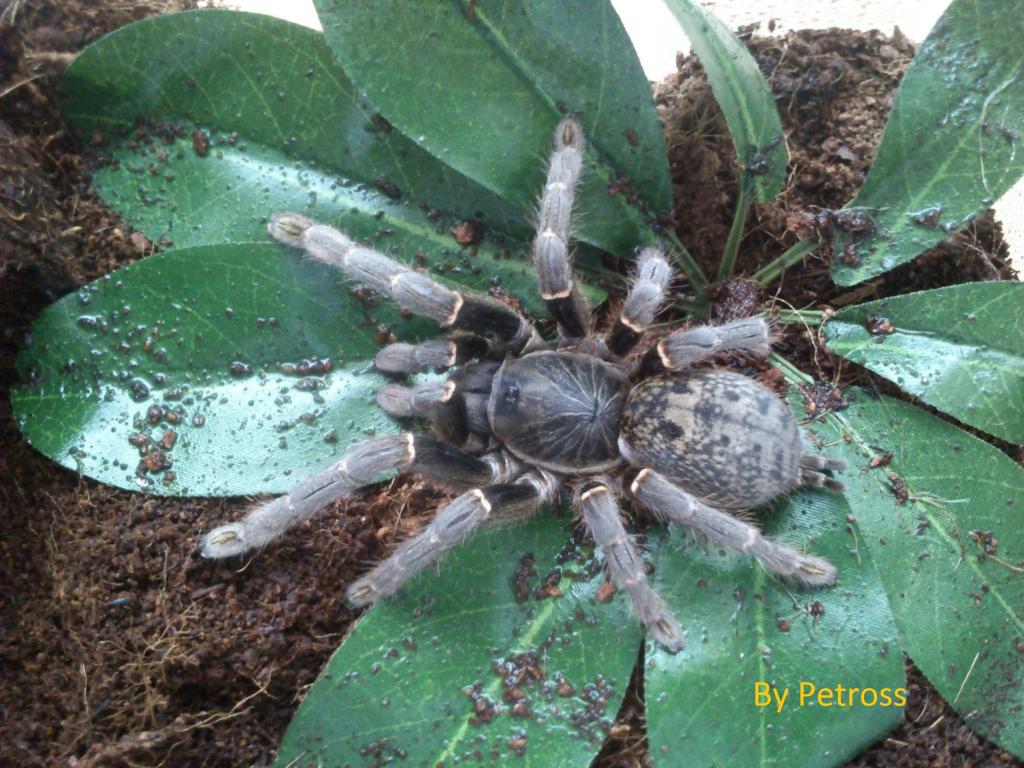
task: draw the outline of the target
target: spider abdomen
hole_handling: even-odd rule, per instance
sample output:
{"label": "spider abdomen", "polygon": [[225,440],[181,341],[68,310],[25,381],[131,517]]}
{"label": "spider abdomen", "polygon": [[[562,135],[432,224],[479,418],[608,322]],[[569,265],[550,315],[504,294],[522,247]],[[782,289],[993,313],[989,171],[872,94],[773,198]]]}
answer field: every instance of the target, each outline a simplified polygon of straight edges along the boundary
{"label": "spider abdomen", "polygon": [[593,356],[566,352],[537,352],[518,359],[508,359],[495,376],[488,405],[488,415],[493,433],[516,456],[535,465],[558,472],[600,472],[619,462],[617,443],[622,413],[629,387],[628,379],[615,367]]}
{"label": "spider abdomen", "polygon": [[796,421],[788,406],[767,388],[742,375],[722,370],[697,370],[685,374],[655,378],[640,383],[632,390],[623,414],[620,448],[623,456],[636,466],[650,467],[708,503],[721,508],[736,510],[759,506],[799,485],[802,448]]}

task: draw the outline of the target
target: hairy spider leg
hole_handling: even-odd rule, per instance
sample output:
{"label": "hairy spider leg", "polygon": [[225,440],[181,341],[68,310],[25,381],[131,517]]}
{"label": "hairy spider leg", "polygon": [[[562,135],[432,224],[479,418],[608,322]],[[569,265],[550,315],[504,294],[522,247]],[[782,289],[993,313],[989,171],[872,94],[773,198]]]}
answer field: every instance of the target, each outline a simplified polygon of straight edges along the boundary
{"label": "hairy spider leg", "polygon": [[554,146],[539,207],[537,233],[531,249],[531,259],[538,278],[539,290],[558,326],[562,336],[566,338],[580,338],[589,334],[591,322],[590,307],[575,282],[569,251],[572,211],[576,189],[582,172],[584,144],[582,127],[574,116],[568,115],[560,121],[554,133]]}
{"label": "hairy spider leg", "polygon": [[496,484],[470,490],[442,507],[422,532],[400,544],[390,556],[352,584],[347,592],[347,601],[354,607],[361,607],[394,594],[414,575],[434,563],[483,524],[507,523],[524,519],[534,514],[541,505],[555,499],[561,484],[560,478],[542,470],[531,470],[512,482]]}
{"label": "hairy spider leg", "polygon": [[819,557],[804,554],[764,537],[755,526],[726,512],[708,506],[652,469],[644,468],[632,472],[625,479],[629,494],[639,503],[664,519],[688,528],[729,549],[754,557],[770,572],[805,585],[824,586],[835,584],[837,570],[831,563]]}
{"label": "hairy spider leg", "polygon": [[655,247],[646,247],[640,253],[631,276],[631,286],[617,320],[605,337],[605,347],[610,354],[616,357],[624,356],[634,349],[650,326],[663,303],[674,272],[662,251]]}
{"label": "hairy spider leg", "polygon": [[525,317],[506,305],[485,297],[450,289],[425,274],[370,248],[358,244],[336,229],[320,224],[300,214],[287,212],[272,215],[267,230],[279,242],[303,249],[312,257],[343,270],[347,276],[389,294],[401,308],[415,314],[433,319],[442,327],[488,334],[504,347],[516,353],[539,338],[533,326]]}
{"label": "hairy spider leg", "polygon": [[420,372],[428,370],[444,371],[453,366],[460,365],[471,360],[487,356],[491,348],[485,338],[471,334],[458,334],[449,337],[432,339],[416,344],[400,342],[391,344],[380,350],[375,357],[374,366],[380,371],[399,374]]}
{"label": "hairy spider leg", "polygon": [[385,384],[377,390],[376,398],[379,406],[389,414],[403,418],[416,417],[429,417],[439,405],[447,402],[455,395],[456,387],[453,381],[424,381],[410,388],[400,384]]}
{"label": "hairy spider leg", "polygon": [[774,334],[768,319],[762,315],[738,319],[719,325],[703,325],[675,331],[664,337],[648,354],[643,366],[648,370],[666,369],[670,371],[683,371],[700,361],[723,351],[745,352],[763,358],[770,355]]}
{"label": "hairy spider leg", "polygon": [[487,405],[494,371],[498,368],[498,363],[486,362],[469,365],[457,371],[445,381],[420,382],[411,387],[395,383],[385,384],[377,390],[377,401],[382,409],[394,416],[429,418],[440,435],[455,445],[465,446],[471,436],[479,437],[478,442],[485,444],[491,430],[487,414]]}
{"label": "hairy spider leg", "polygon": [[681,626],[663,600],[649,584],[641,555],[623,525],[618,504],[608,482],[599,480],[582,483],[576,491],[575,502],[604,557],[614,584],[626,591],[636,614],[653,639],[672,652],[677,652],[686,645]]}
{"label": "hairy spider leg", "polygon": [[256,506],[240,521],[217,527],[205,535],[200,546],[203,557],[217,559],[239,555],[267,544],[281,536],[289,527],[308,518],[325,505],[379,479],[382,474],[391,471],[410,471],[457,490],[504,481],[517,467],[494,456],[476,457],[445,443],[437,437],[400,433],[395,435],[373,438],[351,447],[338,462],[316,475],[301,482],[287,494]]}
{"label": "hairy spider leg", "polygon": [[846,488],[843,483],[824,474],[823,470],[843,471],[848,467],[847,463],[844,459],[831,458],[815,454],[804,454],[800,460],[801,469],[800,474],[802,487],[819,488],[824,487],[834,491],[842,492]]}

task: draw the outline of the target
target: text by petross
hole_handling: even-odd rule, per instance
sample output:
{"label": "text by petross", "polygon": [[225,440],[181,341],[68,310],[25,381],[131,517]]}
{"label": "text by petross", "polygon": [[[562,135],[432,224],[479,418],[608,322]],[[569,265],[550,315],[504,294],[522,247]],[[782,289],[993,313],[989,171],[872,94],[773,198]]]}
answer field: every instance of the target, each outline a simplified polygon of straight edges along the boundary
{"label": "text by petross", "polygon": [[759,707],[770,707],[780,713],[786,705],[847,708],[854,707],[904,707],[907,701],[907,692],[905,688],[848,687],[838,683],[828,687],[820,687],[811,681],[800,681],[797,687],[797,697],[790,699],[790,687],[777,687],[765,681],[756,681],[754,685],[754,706]]}

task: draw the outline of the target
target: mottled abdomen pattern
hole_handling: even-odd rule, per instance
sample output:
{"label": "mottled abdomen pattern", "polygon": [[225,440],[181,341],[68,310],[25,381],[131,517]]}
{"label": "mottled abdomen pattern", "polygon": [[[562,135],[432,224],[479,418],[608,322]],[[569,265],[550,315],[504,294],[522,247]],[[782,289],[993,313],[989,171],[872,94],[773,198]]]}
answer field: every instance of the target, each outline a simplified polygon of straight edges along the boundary
{"label": "mottled abdomen pattern", "polygon": [[700,370],[681,375],[656,378],[642,382],[631,391],[623,416],[621,448],[623,455],[634,465],[651,468],[680,484],[684,489],[713,506],[726,509],[745,509],[762,504],[798,486],[802,448],[796,421],[788,406],[767,388],[739,374],[721,370]]}

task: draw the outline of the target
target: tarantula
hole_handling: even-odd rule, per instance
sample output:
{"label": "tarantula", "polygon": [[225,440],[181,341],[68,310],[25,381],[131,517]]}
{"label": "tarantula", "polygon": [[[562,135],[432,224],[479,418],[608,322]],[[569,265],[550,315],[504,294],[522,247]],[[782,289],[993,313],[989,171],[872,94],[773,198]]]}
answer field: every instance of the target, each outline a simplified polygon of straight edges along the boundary
{"label": "tarantula", "polygon": [[439,510],[425,530],[398,546],[393,554],[351,585],[346,596],[352,606],[363,606],[394,593],[414,574],[433,563],[482,524],[527,518],[567,488],[617,582],[653,639],[672,652],[685,646],[679,622],[647,581],[641,555],[624,526],[617,500],[624,495],[662,517],[724,546],[754,556],[768,571],[810,586],[834,584],[837,569],[827,561],[774,542],[733,513],[762,505],[801,486],[843,488],[823,471],[844,468],[844,462],[804,452],[794,414],[769,389],[737,373],[692,366],[723,349],[765,357],[771,352],[772,330],[764,316],[681,330],[666,335],[636,364],[627,361],[665,299],[673,273],[662,251],[649,247],[640,252],[626,299],[615,323],[605,334],[592,333],[590,307],[574,281],[569,255],[571,209],[583,165],[583,134],[578,120],[569,115],[557,127],[531,255],[541,294],[560,329],[557,344],[546,343],[526,317],[496,300],[454,290],[295,212],[275,214],[268,225],[271,235],[392,296],[401,308],[433,319],[453,334],[417,344],[393,343],[375,355],[376,368],[391,373],[454,369],[445,381],[405,386],[388,383],[378,390],[377,403],[390,414],[430,418],[437,436],[406,433],[369,439],[350,448],[337,463],[283,495],[254,509],[242,521],[218,527],[205,536],[200,547],[205,558],[224,558],[264,546],[316,510],[393,470],[416,473],[463,493]]}

